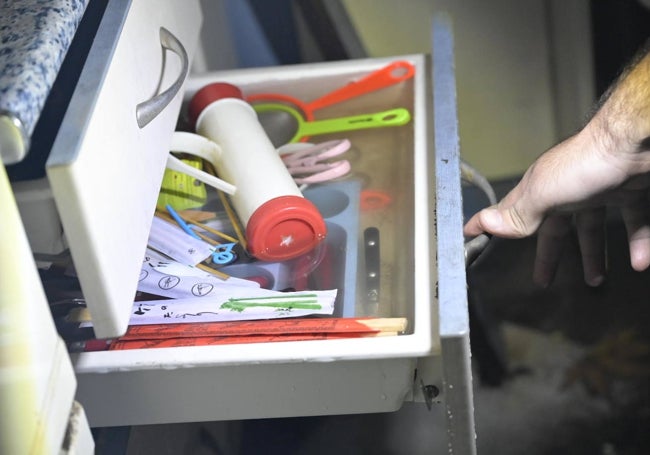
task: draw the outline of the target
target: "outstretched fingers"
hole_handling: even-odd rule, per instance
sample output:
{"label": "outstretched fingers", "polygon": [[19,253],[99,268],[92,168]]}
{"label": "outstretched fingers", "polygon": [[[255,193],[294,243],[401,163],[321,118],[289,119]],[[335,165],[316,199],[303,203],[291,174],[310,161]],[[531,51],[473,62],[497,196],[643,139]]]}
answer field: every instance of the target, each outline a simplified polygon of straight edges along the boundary
{"label": "outstretched fingers", "polygon": [[621,207],[621,214],[627,231],[631,264],[634,270],[638,271],[642,271],[646,269],[650,266],[650,215],[648,211],[648,202],[645,196],[642,192],[638,192],[637,196]]}
{"label": "outstretched fingers", "polygon": [[540,227],[538,232],[536,254],[533,273],[533,280],[538,286],[547,287],[553,281],[563,250],[565,239],[570,230],[571,224],[571,219],[570,215],[554,215],[546,218]]}
{"label": "outstretched fingers", "polygon": [[594,287],[599,286],[605,279],[607,267],[606,242],[606,231],[605,227],[606,215],[606,210],[604,206],[599,208],[584,210],[576,213],[575,222],[582,259],[584,279],[587,284]]}

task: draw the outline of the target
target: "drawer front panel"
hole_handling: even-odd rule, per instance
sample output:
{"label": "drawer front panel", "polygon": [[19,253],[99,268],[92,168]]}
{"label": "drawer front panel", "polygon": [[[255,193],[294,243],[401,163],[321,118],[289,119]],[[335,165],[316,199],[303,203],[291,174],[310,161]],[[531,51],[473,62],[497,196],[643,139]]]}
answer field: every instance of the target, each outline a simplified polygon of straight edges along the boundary
{"label": "drawer front panel", "polygon": [[202,368],[181,368],[173,370],[152,370],[81,375],[76,398],[84,405],[91,427],[152,424],[298,416],[390,412],[398,410],[412,387],[414,363],[413,359],[385,359],[354,362],[304,363],[265,364],[263,373],[257,365],[232,365]]}
{"label": "drawer front panel", "polygon": [[47,164],[47,173],[98,337],[118,336],[126,329],[141,264],[169,147],[182,100],[182,86],[160,113],[144,126],[138,126],[135,107],[171,87],[180,77],[184,80],[182,57],[166,49],[168,39],[177,38],[190,59],[197,43],[201,17],[198,1],[183,2],[148,0],[110,2]]}

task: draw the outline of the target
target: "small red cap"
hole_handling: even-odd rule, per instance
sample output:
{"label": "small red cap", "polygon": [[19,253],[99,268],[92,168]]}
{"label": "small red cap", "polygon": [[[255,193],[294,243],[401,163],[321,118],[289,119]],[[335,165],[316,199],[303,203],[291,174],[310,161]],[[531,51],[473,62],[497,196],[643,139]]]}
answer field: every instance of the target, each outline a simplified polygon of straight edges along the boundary
{"label": "small red cap", "polygon": [[193,97],[190,102],[188,109],[188,114],[193,128],[195,128],[197,120],[202,111],[212,103],[221,99],[229,98],[244,99],[242,92],[238,87],[227,83],[212,83],[201,88]]}
{"label": "small red cap", "polygon": [[327,229],[324,220],[315,205],[305,198],[297,196],[280,196],[264,203],[250,216],[246,229],[246,236],[250,253],[258,259],[270,262],[288,260],[302,255],[310,251],[326,238]]}

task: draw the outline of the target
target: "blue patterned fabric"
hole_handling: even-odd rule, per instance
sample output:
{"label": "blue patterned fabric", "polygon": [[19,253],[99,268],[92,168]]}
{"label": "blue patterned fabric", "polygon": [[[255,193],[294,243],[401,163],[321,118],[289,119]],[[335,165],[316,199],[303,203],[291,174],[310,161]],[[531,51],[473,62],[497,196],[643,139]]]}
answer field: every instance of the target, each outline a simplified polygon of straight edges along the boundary
{"label": "blue patterned fabric", "polygon": [[5,112],[19,119],[23,126],[25,136],[30,137],[48,95],[89,0],[0,0],[0,113]]}

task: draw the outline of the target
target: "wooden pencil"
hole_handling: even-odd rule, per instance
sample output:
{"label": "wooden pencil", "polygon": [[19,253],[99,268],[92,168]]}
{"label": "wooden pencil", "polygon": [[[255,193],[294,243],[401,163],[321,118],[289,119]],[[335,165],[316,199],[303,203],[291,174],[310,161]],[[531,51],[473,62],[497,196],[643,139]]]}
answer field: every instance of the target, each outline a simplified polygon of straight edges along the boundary
{"label": "wooden pencil", "polygon": [[231,206],[224,192],[218,191],[221,201],[234,229],[238,239],[243,248],[247,250],[247,242],[244,234],[241,227],[237,216]]}
{"label": "wooden pencil", "polygon": [[399,332],[348,332],[346,333],[307,333],[276,335],[253,335],[231,336],[205,336],[182,338],[148,339],[119,339],[112,342],[109,346],[109,350],[121,350],[154,348],[223,345],[257,343],[300,341],[337,340],[355,338],[370,338],[390,336],[398,336]]}
{"label": "wooden pencil", "polygon": [[235,238],[215,229],[200,222],[188,220],[184,220],[189,223],[187,224],[192,224],[204,230],[220,237],[232,243],[238,243],[238,239]]}
{"label": "wooden pencil", "polygon": [[215,269],[206,265],[202,263],[196,264],[196,268],[198,268],[201,270],[205,271],[214,275],[221,279],[226,280],[230,278],[230,275]]}
{"label": "wooden pencil", "polygon": [[291,334],[334,333],[400,333],[405,331],[407,327],[407,318],[288,318],[286,319],[256,320],[192,323],[180,323],[137,325],[130,326],[121,340],[145,339],[180,338],[190,338],[204,336],[241,336],[264,335],[286,335]]}

